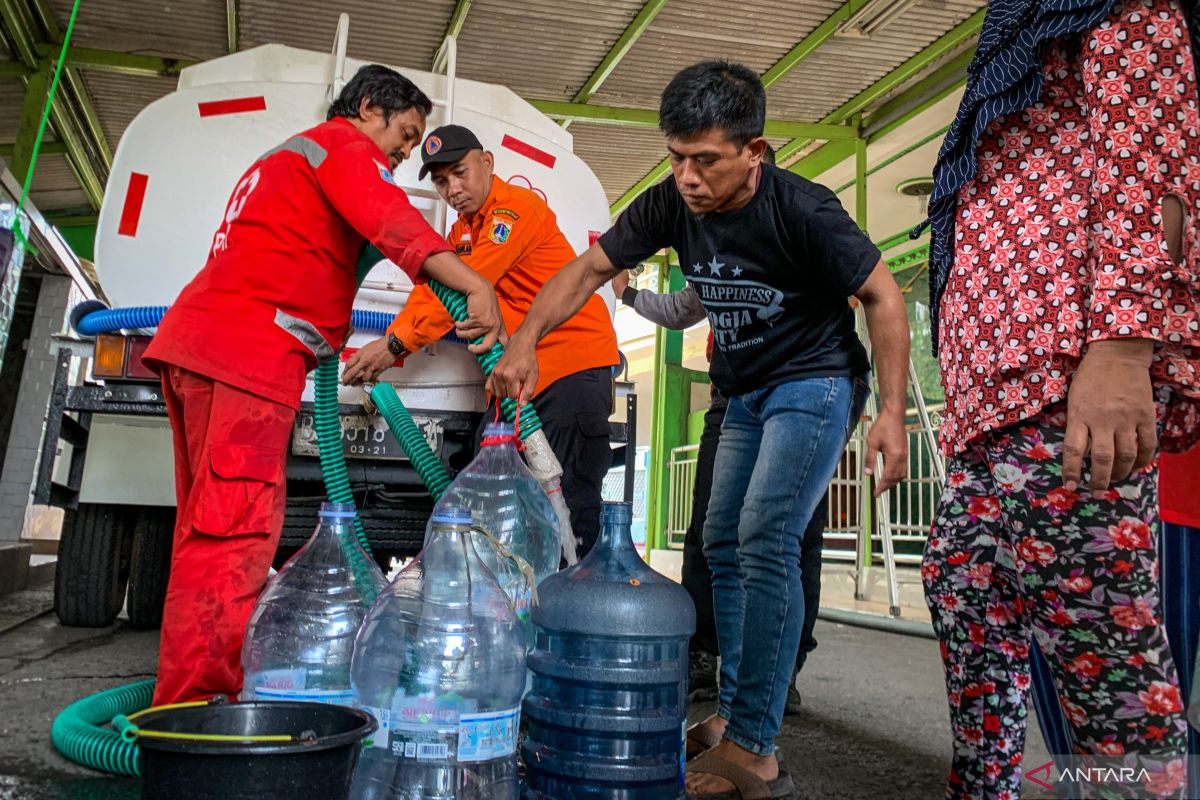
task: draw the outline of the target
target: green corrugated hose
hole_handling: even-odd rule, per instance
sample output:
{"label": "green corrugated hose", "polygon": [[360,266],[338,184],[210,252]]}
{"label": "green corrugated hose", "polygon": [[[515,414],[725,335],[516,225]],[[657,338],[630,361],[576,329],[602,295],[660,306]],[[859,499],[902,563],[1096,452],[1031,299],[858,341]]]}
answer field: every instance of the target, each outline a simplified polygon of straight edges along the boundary
{"label": "green corrugated hose", "polygon": [[119,734],[110,729],[99,727],[108,723],[117,715],[126,714],[149,707],[152,701],[155,681],[145,680],[124,686],[120,686],[77,700],[62,711],[53,722],[51,736],[54,747],[66,758],[76,763],[95,769],[119,775],[139,776],[138,753],[135,745],[124,742]]}
{"label": "green corrugated hose", "polygon": [[[147,680],[102,691],[69,704],[54,720],[51,736],[54,747],[67,759],[90,768],[119,775],[139,776],[138,747],[105,725],[117,716],[131,714],[151,706],[155,681]],[[341,422],[338,405],[338,360],[329,358],[316,369],[314,380],[314,426],[318,439],[321,469],[330,502],[355,503],[341,443]],[[389,384],[377,384],[370,395],[435,500],[441,496],[451,479]],[[467,318],[466,297],[433,280],[428,284],[457,322]],[[369,244],[362,249],[355,269],[360,284],[372,267],[385,257]],[[542,427],[531,403],[520,408],[520,431],[522,439]],[[373,600],[374,585],[361,577],[364,567],[359,550],[353,550],[348,556],[359,586]],[[498,342],[488,353],[476,355],[485,375],[489,375],[504,351]],[[356,532],[363,551],[369,556],[372,551],[360,520],[355,518]],[[517,402],[506,398],[501,405],[502,414],[511,422],[517,414]]]}

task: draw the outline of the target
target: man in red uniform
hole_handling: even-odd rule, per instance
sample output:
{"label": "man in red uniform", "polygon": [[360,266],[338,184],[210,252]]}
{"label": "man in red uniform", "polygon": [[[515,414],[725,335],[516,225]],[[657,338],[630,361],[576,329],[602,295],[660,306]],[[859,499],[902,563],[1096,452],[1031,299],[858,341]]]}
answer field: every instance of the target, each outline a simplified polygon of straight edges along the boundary
{"label": "man in red uniform", "polygon": [[336,352],[346,338],[356,286],[355,263],[360,247],[369,240],[409,275],[434,278],[466,294],[471,315],[458,332],[490,348],[503,326],[492,285],[464,264],[411,204],[391,172],[421,140],[431,101],[407,79],[382,65],[361,68],[329,109],[327,121],[284,142],[254,163],[235,187],[205,265],[166,314],[145,357],[160,373],[174,438],[178,510],[171,571],[161,635],[156,705],[238,693],[242,682],[240,652],[245,626],[269,570],[283,523],[286,498],[285,461],[295,415],[308,371]]}

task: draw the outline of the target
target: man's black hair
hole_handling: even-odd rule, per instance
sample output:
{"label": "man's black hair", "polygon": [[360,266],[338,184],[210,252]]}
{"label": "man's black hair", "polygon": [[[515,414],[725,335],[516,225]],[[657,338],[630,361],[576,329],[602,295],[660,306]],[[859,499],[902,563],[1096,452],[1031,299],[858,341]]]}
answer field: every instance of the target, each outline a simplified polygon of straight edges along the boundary
{"label": "man's black hair", "polygon": [[361,101],[366,97],[370,103],[383,109],[385,122],[389,122],[393,114],[415,108],[426,118],[432,111],[432,101],[408,79],[396,71],[381,65],[368,65],[361,68],[345,85],[327,112],[327,121],[336,117],[358,119]]}
{"label": "man's black hair", "polygon": [[719,128],[740,148],[763,133],[766,112],[765,91],[757,74],[743,65],[726,61],[706,61],[686,68],[678,73],[662,92],[659,127],[668,138],[688,137],[708,129]]}
{"label": "man's black hair", "polygon": [[772,165],[776,165],[776,152],[774,147],[768,143],[763,156],[763,161],[768,164]]}

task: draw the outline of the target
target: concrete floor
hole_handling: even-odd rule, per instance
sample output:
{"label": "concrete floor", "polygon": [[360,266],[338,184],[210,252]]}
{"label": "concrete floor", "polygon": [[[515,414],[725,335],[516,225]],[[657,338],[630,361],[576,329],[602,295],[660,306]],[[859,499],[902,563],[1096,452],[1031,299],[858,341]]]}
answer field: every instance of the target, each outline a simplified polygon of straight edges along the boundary
{"label": "concrete floor", "polygon": [[[797,800],[932,800],[942,795],[950,742],[940,663],[934,641],[820,622],[817,629],[818,647],[800,680],[805,712],[787,720],[778,744],[798,787]],[[63,760],[50,746],[49,733],[54,715],[70,701],[91,692],[150,676],[155,669],[157,634],[132,630],[122,622],[107,630],[63,629],[49,612],[0,634],[0,800],[131,800],[138,796],[135,782],[103,777]],[[1033,727],[1025,760],[1036,765],[1046,760],[1044,746]],[[711,703],[694,706],[691,717],[698,720],[713,710]],[[1039,796],[1028,790],[1026,798]]]}

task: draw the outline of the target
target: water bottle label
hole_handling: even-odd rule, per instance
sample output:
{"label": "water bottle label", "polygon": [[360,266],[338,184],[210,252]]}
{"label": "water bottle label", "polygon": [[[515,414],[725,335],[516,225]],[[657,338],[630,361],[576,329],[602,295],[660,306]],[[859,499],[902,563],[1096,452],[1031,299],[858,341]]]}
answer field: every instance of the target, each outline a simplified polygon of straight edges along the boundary
{"label": "water bottle label", "polygon": [[280,690],[256,688],[254,691],[256,700],[282,700],[308,702],[339,705],[354,705],[354,694],[352,690],[325,690],[317,689],[295,690]]}
{"label": "water bottle label", "polygon": [[520,707],[500,711],[472,714],[463,714],[460,718],[458,733],[458,750],[457,759],[459,763],[481,762],[506,757],[515,753],[519,725]]}
{"label": "water bottle label", "polygon": [[[677,776],[677,790],[683,792],[685,784],[686,772],[687,729],[689,721],[685,718],[681,726],[681,735],[679,755],[679,768]],[[686,698],[686,691],[684,695]]]}
{"label": "water bottle label", "polygon": [[254,673],[248,677],[256,695],[266,691],[281,692],[296,692],[305,690],[307,681],[307,671],[302,668],[277,668]]}
{"label": "water bottle label", "polygon": [[514,610],[519,621],[524,622],[528,621],[531,613],[532,599],[532,593],[529,589],[516,595],[514,599]]}
{"label": "water bottle label", "polygon": [[[451,693],[433,700],[428,698],[397,696],[393,699],[392,707],[386,713],[386,723],[379,714],[380,729],[376,736],[375,746],[387,748],[394,757],[414,760],[421,763],[454,763],[458,753],[460,717],[463,711],[474,711],[476,702]],[[375,714],[375,709],[367,709]]]}
{"label": "water bottle label", "polygon": [[362,710],[374,717],[378,723],[378,727],[373,737],[364,742],[364,747],[372,747],[387,750],[390,746],[390,720],[391,714],[390,709],[366,706],[362,706]]}

